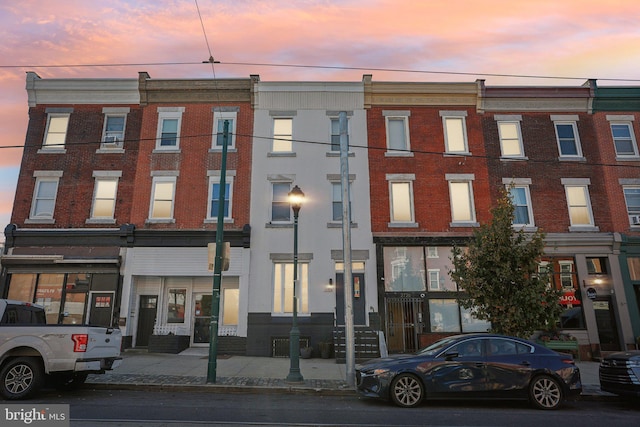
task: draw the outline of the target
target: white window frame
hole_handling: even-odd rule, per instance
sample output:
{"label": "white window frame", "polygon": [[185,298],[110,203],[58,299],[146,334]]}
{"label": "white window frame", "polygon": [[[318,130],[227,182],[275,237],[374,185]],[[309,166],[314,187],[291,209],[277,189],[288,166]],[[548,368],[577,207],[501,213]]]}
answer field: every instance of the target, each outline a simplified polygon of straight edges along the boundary
{"label": "white window frame", "polygon": [[[330,215],[331,219],[329,224],[337,224],[342,222],[342,184],[340,180],[340,175],[334,174],[328,174],[327,179],[331,187],[331,213]],[[349,194],[352,194],[352,185],[355,179],[355,175],[349,174]],[[350,201],[350,210],[352,227],[354,224],[354,218],[353,205]],[[340,218],[336,219],[334,215],[334,206],[339,206]]]}
{"label": "white window frame", "polygon": [[[54,217],[60,178],[62,177],[63,173],[62,171],[34,171],[33,175],[36,179],[34,186],[34,191],[31,206],[29,219],[24,222],[29,223],[40,222],[49,223],[54,223]],[[45,183],[55,183],[55,189],[53,197],[44,197],[40,195],[41,186]],[[49,200],[51,205],[51,211],[42,212],[38,208],[39,201],[43,201],[45,200]]]}
{"label": "white window frame", "polygon": [[225,111],[214,107],[213,131],[212,146],[211,151],[222,151],[222,145],[217,145],[218,135],[223,133],[225,119],[230,121],[228,130],[229,134],[229,139],[227,145],[227,150],[232,150],[236,149],[236,141],[237,119],[237,111]]}
{"label": "white window frame", "polygon": [[[503,185],[505,183],[506,189],[509,193],[512,188],[519,188],[524,190],[525,197],[526,201],[526,206],[528,214],[529,219],[529,223],[524,224],[515,222],[516,220],[515,211],[514,209],[513,227],[535,227],[535,222],[533,214],[532,202],[531,197],[530,191],[531,179],[527,178],[503,178]],[[516,207],[515,200],[512,199],[512,203],[514,204],[514,208]]]}
{"label": "white window frame", "polygon": [[[445,147],[445,153],[458,155],[459,154],[464,154],[466,155],[471,154],[469,150],[466,121],[467,111],[440,111],[439,113],[442,119]],[[463,142],[462,140],[463,147],[459,149],[451,146],[448,125],[449,120],[450,122],[456,121],[460,123]]]}
{"label": "white window frame", "polygon": [[[156,147],[154,151],[175,152],[180,150],[181,128],[182,116],[185,110],[185,107],[158,107],[158,122],[156,138]],[[165,120],[177,120],[176,141],[176,145],[161,145],[162,139],[163,125]]]}
{"label": "white window frame", "polygon": [[626,207],[630,225],[633,229],[634,228],[640,227],[640,206],[629,206],[629,199],[627,194],[627,190],[632,190],[638,193],[638,197],[640,197],[640,180],[632,180],[636,181],[636,185],[623,185],[623,193],[625,200]]}
{"label": "white window frame", "polygon": [[[522,119],[520,115],[497,115],[493,117],[497,122],[499,141],[500,141],[501,157],[511,159],[522,159],[526,158],[524,152],[523,142],[520,123]],[[508,125],[514,126],[516,131],[516,140],[512,137],[507,137],[504,133],[503,127]],[[507,152],[507,148],[511,151],[516,148],[517,144],[517,152]]]}
{"label": "white window frame", "polygon": [[[638,148],[634,132],[633,124],[634,116],[632,115],[607,115],[606,117],[609,122],[615,152],[616,152],[616,160],[625,160],[629,159],[636,160],[640,157],[639,155]],[[626,126],[629,133],[628,141],[631,145],[633,153],[619,153],[615,137],[613,131],[613,126]]]}
{"label": "white window frame", "polygon": [[[94,179],[94,189],[90,219],[87,220],[87,223],[96,222],[104,222],[115,223],[115,219],[114,216],[117,197],[119,178],[123,175],[121,171],[94,171],[93,175]],[[115,182],[115,189],[111,197],[105,197],[98,194],[100,185],[102,182]],[[96,216],[96,207],[98,200],[103,201],[111,201],[110,215],[100,216]]]}
{"label": "white window frame", "polygon": [[[271,153],[278,154],[289,154],[293,153],[293,143],[294,125],[294,121],[293,116],[290,116],[277,116],[273,117],[272,124],[272,134],[273,132],[272,140]],[[291,124],[291,133],[276,133],[276,122],[281,121],[288,120]],[[278,145],[285,145],[288,140],[289,149],[281,149]]]}
{"label": "white window frame", "polygon": [[[276,181],[271,181],[271,198],[269,214],[270,223],[281,224],[289,224],[293,223],[293,215],[290,207],[290,203],[288,199],[288,194],[291,190],[291,185],[293,181],[285,180],[278,180]],[[274,207],[276,204],[281,205],[286,204],[289,208],[289,214],[287,219],[274,219],[273,217]],[[276,185],[287,185],[288,187],[287,195],[285,195],[283,200],[278,199],[278,200],[275,199],[276,195],[274,189]]]}
{"label": "white window frame", "polygon": [[[551,118],[554,124],[554,128],[559,155],[559,159],[564,160],[584,160],[584,159],[581,147],[580,137],[578,131],[577,123],[580,118],[576,115],[552,115]],[[558,130],[558,126],[571,126],[573,131],[576,154],[565,154],[562,150],[562,146]]]}
{"label": "white window frame", "polygon": [[[154,173],[152,172],[153,177],[152,182],[150,202],[149,215],[147,222],[175,222],[174,215],[177,180],[177,174],[172,172],[171,175],[160,173],[163,171],[158,171]],[[164,184],[167,183],[172,183],[172,192],[171,199],[161,199],[156,197],[156,188],[158,184]],[[170,215],[167,217],[153,216],[156,203],[166,202],[170,201]]]}
{"label": "white window frame", "polygon": [[[410,111],[390,110],[384,110],[382,113],[385,119],[386,144],[387,150],[384,156],[407,156],[412,157],[410,136],[409,123]],[[404,142],[403,147],[394,147],[393,145],[390,122],[398,121],[402,122],[404,134]]]}
{"label": "white window frame", "polygon": [[[100,148],[104,150],[122,149],[124,141],[127,121],[127,116],[130,110],[128,107],[123,108],[115,107],[104,107],[103,109],[104,119],[101,143]],[[108,123],[110,118],[115,118],[118,117],[123,117],[123,126],[121,132],[112,132],[108,131]]]}
{"label": "white window frame", "polygon": [[[476,221],[476,217],[473,188],[473,181],[476,177],[472,174],[446,174],[445,178],[448,182],[450,198],[451,218],[450,226],[454,227],[469,226],[476,226],[480,225]],[[462,183],[466,188],[465,192],[467,201],[465,204],[464,211],[469,213],[468,217],[460,218],[460,208],[463,208],[459,204],[456,196],[463,196],[456,193],[463,188]]]}
{"label": "white window frame", "polygon": [[[428,287],[429,291],[442,291],[440,284],[440,269],[427,269],[428,285]],[[435,275],[435,278],[432,277],[432,275]],[[435,286],[432,285],[435,283]]]}
{"label": "white window frame", "polygon": [[[293,261],[273,261],[272,285],[273,298],[272,303],[272,314],[278,316],[289,316],[293,314]],[[299,260],[297,277],[298,281],[296,292],[298,303],[298,308],[297,313],[303,315],[310,315],[309,300],[309,262]],[[287,310],[287,305],[291,305],[291,310]]]}
{"label": "white window frame", "polygon": [[[60,113],[54,112],[48,112],[47,115],[47,122],[42,147],[43,150],[54,151],[63,151],[65,150],[67,135],[68,137],[68,129],[70,118],[71,112]],[[62,119],[66,119],[65,127],[64,132],[53,132],[51,129],[51,121],[54,119]],[[56,135],[62,135],[62,143],[58,143],[53,141],[49,142],[50,138],[54,139],[53,136]]]}
{"label": "white window frame", "polygon": [[[415,174],[387,174],[386,179],[388,182],[389,206],[390,220],[388,227],[417,227],[418,225],[415,221],[414,199],[413,182],[415,179]],[[399,185],[407,185],[408,194],[406,195],[408,198],[408,206],[403,206],[399,210],[400,206],[395,206],[396,202],[401,202],[397,197],[404,196],[397,193]],[[400,210],[407,210],[409,215],[409,219],[398,219],[396,213]],[[394,186],[396,190],[394,193]]]}
{"label": "white window frame", "polygon": [[[586,178],[563,178],[561,181],[565,188],[565,193],[567,206],[570,223],[569,231],[579,231],[592,230],[597,231],[597,227],[595,225],[589,191],[590,179]],[[576,200],[571,200],[571,190],[575,189],[580,189],[582,193],[583,202]],[[571,213],[586,215],[588,218],[588,223],[574,223],[574,215]]]}
{"label": "white window frame", "polygon": [[[211,222],[217,219],[218,212],[212,212],[213,192],[213,185],[220,185],[220,170],[208,171],[207,175],[209,176],[207,208],[207,221]],[[228,212],[224,217],[224,222],[233,222],[233,197],[234,179],[236,174],[234,170],[227,170],[225,177],[225,186],[228,186],[228,193],[225,194],[225,199],[228,200]]]}
{"label": "white window frame", "polygon": [[427,258],[439,258],[438,251],[438,247],[436,246],[428,246],[427,249]]}
{"label": "white window frame", "polygon": [[[340,131],[339,118],[332,113],[329,118],[329,133],[330,137],[329,150],[332,153],[340,153]],[[351,122],[349,117],[347,114],[347,143],[348,151],[350,151],[350,128]],[[334,122],[337,128],[337,133],[334,133]],[[334,138],[338,139],[335,145],[334,143]]]}

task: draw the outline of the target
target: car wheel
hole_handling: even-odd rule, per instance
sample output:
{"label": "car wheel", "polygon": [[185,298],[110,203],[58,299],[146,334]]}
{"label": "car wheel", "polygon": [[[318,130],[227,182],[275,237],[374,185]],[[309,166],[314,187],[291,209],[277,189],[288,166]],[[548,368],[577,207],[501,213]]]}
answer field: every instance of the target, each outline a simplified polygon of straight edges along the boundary
{"label": "car wheel", "polygon": [[88,373],[73,373],[71,374],[66,374],[54,376],[53,379],[54,385],[57,390],[64,391],[68,391],[75,390],[81,387],[85,382],[88,376]]}
{"label": "car wheel", "polygon": [[560,383],[555,379],[546,375],[542,375],[534,378],[531,382],[529,388],[529,394],[530,400],[535,407],[540,409],[551,410],[559,408],[563,401],[563,392]]}
{"label": "car wheel", "polygon": [[43,383],[44,377],[43,366],[39,359],[31,357],[23,357],[13,359],[6,363],[0,372],[0,393],[4,398],[9,400],[24,399],[30,397],[40,389]]}
{"label": "car wheel", "polygon": [[420,404],[424,397],[424,388],[420,380],[416,376],[409,374],[400,374],[391,382],[391,400],[397,405],[403,407],[414,407]]}

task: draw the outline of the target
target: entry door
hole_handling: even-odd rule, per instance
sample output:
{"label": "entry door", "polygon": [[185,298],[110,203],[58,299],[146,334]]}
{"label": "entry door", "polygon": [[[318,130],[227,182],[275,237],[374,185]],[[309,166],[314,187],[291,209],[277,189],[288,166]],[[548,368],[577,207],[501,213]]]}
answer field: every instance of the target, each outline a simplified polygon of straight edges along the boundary
{"label": "entry door", "polygon": [[[366,311],[365,290],[364,273],[352,273],[353,283],[353,289],[352,304],[354,320],[354,325],[366,325]],[[344,287],[344,273],[336,273],[336,324],[339,326],[345,326],[345,321]]]}
{"label": "entry door", "polygon": [[409,297],[389,297],[385,299],[385,309],[386,317],[385,321],[387,346],[390,353],[400,353],[413,352],[418,350],[418,334],[422,332],[422,299]]}
{"label": "entry door", "polygon": [[200,344],[209,343],[210,339],[210,327],[212,303],[212,294],[194,293],[194,311],[193,316],[194,320],[193,337],[193,344]]}
{"label": "entry door", "polygon": [[593,302],[594,309],[601,351],[617,351],[621,350],[619,340],[614,311],[613,310],[612,301],[610,297],[598,297]]}
{"label": "entry door", "polygon": [[141,295],[140,300],[138,314],[138,320],[136,340],[136,347],[147,347],[148,345],[150,335],[152,335],[154,326],[156,320],[158,297],[157,295]]}
{"label": "entry door", "polygon": [[89,317],[89,324],[99,326],[109,327],[112,326],[113,306],[114,292],[103,292],[95,293],[91,293],[91,303]]}

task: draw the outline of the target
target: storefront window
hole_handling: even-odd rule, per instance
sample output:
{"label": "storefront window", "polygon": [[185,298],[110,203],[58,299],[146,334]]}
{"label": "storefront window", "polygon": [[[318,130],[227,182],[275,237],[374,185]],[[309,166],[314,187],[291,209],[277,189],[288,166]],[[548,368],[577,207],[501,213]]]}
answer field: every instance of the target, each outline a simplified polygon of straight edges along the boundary
{"label": "storefront window", "polygon": [[564,308],[558,320],[558,326],[562,329],[584,329],[585,325],[581,301],[577,295],[580,291],[578,288],[579,283],[573,259],[553,259],[548,262],[552,267],[552,281],[557,288],[561,290],[560,304]]}
{"label": "storefront window", "polygon": [[35,302],[40,305],[44,306],[48,324],[58,324],[60,312],[60,307],[62,295],[62,290],[64,282],[64,274],[40,274],[39,276]]}
{"label": "storefront window", "polygon": [[458,305],[455,299],[429,299],[429,305],[431,332],[460,332],[460,314]]}
{"label": "storefront window", "polygon": [[484,320],[480,320],[476,318],[471,314],[470,310],[460,307],[462,328],[462,332],[466,333],[479,332],[487,332],[491,327],[491,323]]}
{"label": "storefront window", "polygon": [[169,289],[168,296],[168,308],[167,323],[184,323],[185,315],[186,289]]}
{"label": "storefront window", "polygon": [[636,281],[640,281],[640,258],[638,257],[628,257],[627,260],[631,280]]}
{"label": "storefront window", "polygon": [[36,274],[11,274],[10,285],[8,295],[8,299],[26,302],[33,302],[37,276]]}
{"label": "storefront window", "polygon": [[423,247],[383,247],[384,267],[385,291],[390,292],[399,292],[424,291],[426,287],[425,268]]}

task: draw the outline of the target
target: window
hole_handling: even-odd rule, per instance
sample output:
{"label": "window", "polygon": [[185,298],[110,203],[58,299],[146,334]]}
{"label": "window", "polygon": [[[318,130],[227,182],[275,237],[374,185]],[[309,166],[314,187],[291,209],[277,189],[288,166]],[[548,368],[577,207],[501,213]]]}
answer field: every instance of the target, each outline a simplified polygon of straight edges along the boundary
{"label": "window", "polygon": [[414,214],[413,195],[412,182],[416,177],[412,174],[402,174],[396,175],[388,173],[387,178],[389,182],[390,216],[390,226],[402,224],[401,225],[405,226],[409,224],[415,224]]}
{"label": "window", "polygon": [[224,129],[224,124],[226,120],[229,123],[228,132],[227,149],[235,149],[237,113],[236,111],[215,111],[214,107],[214,128],[213,149],[222,149],[223,145]]}
{"label": "window", "polygon": [[[514,212],[513,225],[518,226],[533,226],[534,224],[529,189],[529,185],[515,185],[513,180],[509,180],[508,189],[514,208]],[[519,181],[525,181],[524,179]]]}
{"label": "window", "polygon": [[554,123],[560,158],[567,158],[582,159],[582,154],[581,147],[576,124],[579,116],[554,116],[556,115],[550,117]]}
{"label": "window", "polygon": [[594,224],[588,189],[588,184],[581,184],[582,181],[587,182],[590,180],[574,179],[563,179],[563,183],[565,187],[568,208],[571,226],[576,227],[593,226]]}
{"label": "window", "polygon": [[439,258],[438,251],[438,247],[437,247],[429,246],[431,247],[427,247],[427,257],[430,258]]}
{"label": "window", "polygon": [[288,198],[288,194],[290,191],[290,182],[274,182],[272,185],[272,198],[271,221],[274,222],[291,222],[291,206]]}
{"label": "window", "polygon": [[424,271],[423,254],[423,247],[388,247],[383,247],[384,271],[384,283],[386,292],[402,292],[425,291],[426,287]]}
{"label": "window", "polygon": [[70,114],[62,114],[50,113],[48,116],[47,126],[43,143],[43,148],[58,149],[63,149],[65,144],[68,125]]}
{"label": "window", "polygon": [[491,327],[491,322],[484,320],[480,320],[473,316],[471,309],[465,309],[464,307],[460,307],[460,311],[462,327],[462,333],[483,332],[488,332]]}
{"label": "window", "polygon": [[113,177],[106,173],[104,176],[98,172],[94,172],[95,181],[94,190],[93,202],[91,214],[91,219],[113,219],[114,215],[118,182],[118,178],[121,174],[119,172],[113,173]]}
{"label": "window", "polygon": [[460,313],[458,305],[455,299],[429,299],[429,307],[431,332],[460,332]]}
{"label": "window", "polygon": [[156,150],[175,150],[179,149],[180,143],[181,118],[184,111],[184,107],[158,107],[158,115],[159,113],[156,146]]}
{"label": "window", "polygon": [[466,112],[462,111],[441,111],[440,114],[443,120],[445,147],[445,153],[462,154],[469,154],[467,139],[466,126],[465,120]]}
{"label": "window", "polygon": [[151,205],[149,217],[151,220],[164,219],[173,219],[174,200],[176,181],[176,177],[153,177]]}
{"label": "window", "polygon": [[633,120],[633,116],[613,116],[607,115],[607,119],[610,120],[610,124],[616,155],[621,158],[630,157],[638,158],[638,150],[631,121],[611,121],[617,119],[628,119]]}
{"label": "window", "polygon": [[278,153],[280,152],[289,153],[293,151],[292,143],[293,137],[292,133],[293,129],[293,118],[274,118],[273,123],[273,141],[272,152]]}
{"label": "window", "polygon": [[[331,128],[331,151],[340,152],[340,127],[339,118],[330,118]],[[347,147],[349,146],[348,121],[347,119]]]}
{"label": "window", "polygon": [[35,297],[35,303],[44,307],[48,324],[58,324],[59,322],[63,288],[65,274],[53,274],[39,274],[38,282]]}
{"label": "window", "polygon": [[112,115],[108,114],[105,118],[105,122],[103,136],[103,142],[102,147],[105,148],[122,147],[124,139],[124,135],[126,119],[126,115]]}
{"label": "window", "polygon": [[[332,188],[332,221],[342,221],[343,208],[342,201],[342,185],[340,182],[336,183],[335,182],[331,184]],[[353,213],[350,208],[351,216]],[[351,201],[349,206],[351,209]]]}
{"label": "window", "polygon": [[439,291],[443,290],[440,285],[440,270],[438,269],[428,269],[428,276],[429,290],[432,291]]}
{"label": "window", "polygon": [[524,153],[521,136],[520,123],[519,121],[498,121],[498,129],[500,141],[501,153],[502,157],[519,158],[524,157]]}
{"label": "window", "polygon": [[[293,314],[293,262],[276,262],[274,265],[274,289],[273,312],[276,314]],[[296,296],[298,300],[298,304],[297,311],[304,314],[309,313],[309,298],[308,263],[304,263],[298,262],[298,286],[296,290]]]}
{"label": "window", "polygon": [[640,226],[640,186],[638,187],[624,187],[623,190],[627,208],[627,212],[629,217],[630,225],[635,226]]}
{"label": "window", "polygon": [[628,257],[627,260],[627,265],[629,269],[629,273],[631,281],[640,281],[640,257]]}
{"label": "window", "polygon": [[[218,173],[218,176],[211,176],[209,182],[209,203],[208,218],[217,218],[218,214],[220,199],[220,178]],[[233,176],[226,176],[225,179],[224,215],[224,219],[231,219],[232,196],[233,180]]]}
{"label": "window", "polygon": [[167,323],[184,323],[185,319],[186,290],[187,289],[169,289],[167,299]]}
{"label": "window", "polygon": [[59,180],[63,172],[55,171],[35,171],[34,176],[36,180],[30,215],[30,220],[53,220],[54,211],[55,207]]}
{"label": "window", "polygon": [[447,174],[446,178],[449,182],[449,187],[450,195],[452,226],[459,225],[475,225],[475,211],[473,197],[472,183],[473,175],[459,174]]}
{"label": "window", "polygon": [[408,120],[410,115],[410,111],[397,111],[391,110],[382,112],[385,117],[387,145],[387,155],[407,155],[411,156],[410,147],[409,129]]}

